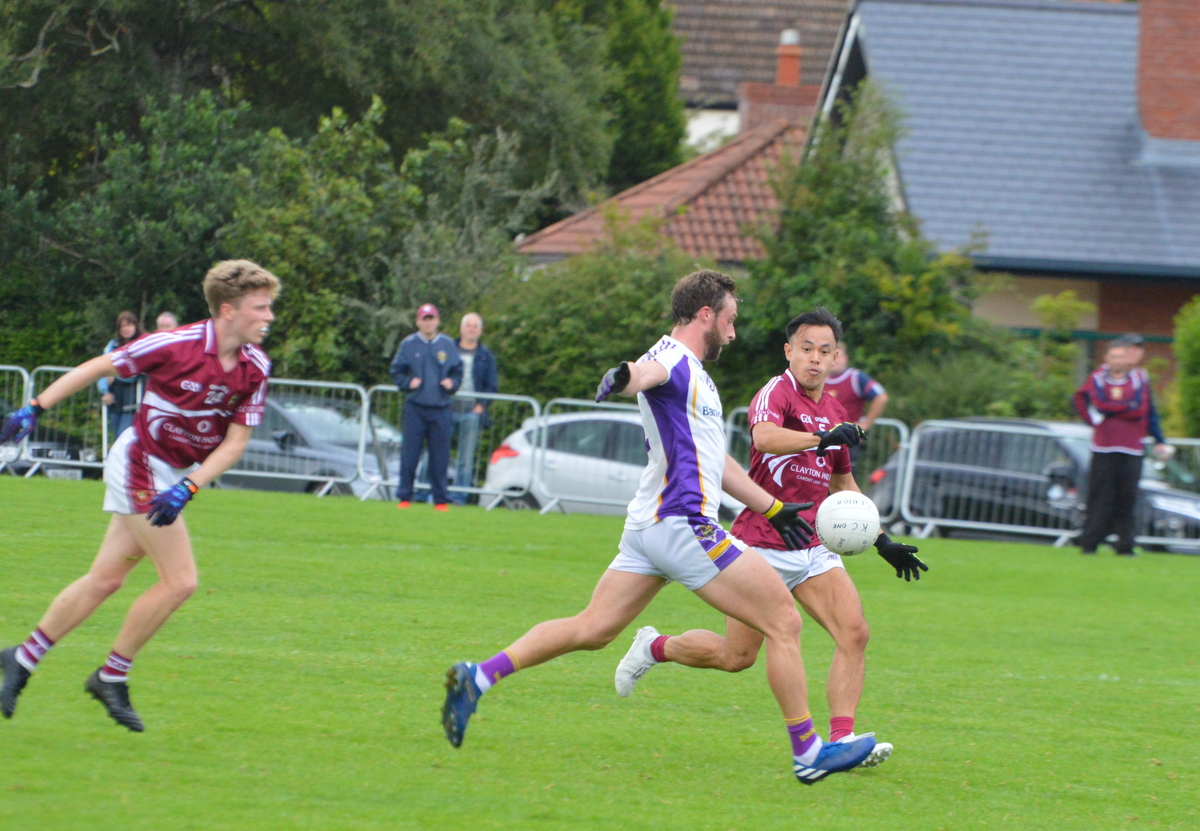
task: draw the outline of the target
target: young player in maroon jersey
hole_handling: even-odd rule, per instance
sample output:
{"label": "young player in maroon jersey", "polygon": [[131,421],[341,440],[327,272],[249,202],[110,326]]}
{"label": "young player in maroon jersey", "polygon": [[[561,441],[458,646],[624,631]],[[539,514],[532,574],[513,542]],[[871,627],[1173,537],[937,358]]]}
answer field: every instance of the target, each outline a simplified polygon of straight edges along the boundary
{"label": "young player in maroon jersey", "polygon": [[271,305],[280,288],[279,278],[248,260],[218,262],[204,278],[204,293],[213,318],[171,331],[148,335],[72,369],[8,419],[0,431],[0,442],[19,441],[30,433],[44,410],[104,377],[146,375],[146,392],[132,428],[123,432],[106,458],[104,510],[113,514],[100,549],[88,573],[68,586],[54,600],[26,642],[0,651],[0,710],[10,719],[22,690],[45,653],[120,588],[129,572],[146,556],[152,561],[160,579],[132,604],[105,664],[88,678],[84,690],[97,699],[116,722],[137,733],[145,729],[129,700],[127,677],[135,655],[196,588],[197,574],[188,532],[179,515],[190,498],[239,460],[264,411],[270,362],[260,347],[274,318]]}
{"label": "young player in maroon jersey", "polygon": [[[845,490],[859,491],[851,473],[849,448],[865,438],[860,425],[847,421],[845,411],[835,397],[824,394],[824,383],[833,365],[842,331],[839,320],[825,308],[798,315],[788,324],[785,351],[789,369],[769,381],[754,398],[748,414],[753,442],[750,477],[776,498],[790,502],[811,502],[813,506],[801,515],[813,526],[817,509],[829,493]],[[777,571],[797,601],[834,638],[836,646],[827,684],[831,742],[854,740],[854,718],[864,684],[866,647],[869,632],[857,590],[839,558],[813,535],[804,549],[790,550],[778,533],[751,513],[743,512],[733,525],[733,533],[759,551]],[[617,692],[626,697],[644,673],[661,661],[674,661],[688,666],[736,672],[754,665],[761,643],[761,635],[732,618],[727,618],[725,638],[708,630],[692,630],[671,638],[650,627],[642,627],[616,673]],[[878,553],[908,581],[929,568],[916,557],[917,548],[893,542],[882,533],[876,543]],[[872,767],[885,761],[892,751],[892,744],[879,742],[861,766]]]}

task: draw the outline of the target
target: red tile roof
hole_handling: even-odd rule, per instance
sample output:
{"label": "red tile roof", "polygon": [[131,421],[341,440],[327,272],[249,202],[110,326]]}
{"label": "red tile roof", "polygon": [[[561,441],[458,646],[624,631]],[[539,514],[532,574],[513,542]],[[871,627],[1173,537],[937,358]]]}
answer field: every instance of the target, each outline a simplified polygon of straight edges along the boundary
{"label": "red tile roof", "polygon": [[600,241],[606,232],[605,217],[612,206],[635,222],[651,212],[666,219],[662,230],[688,254],[735,264],[764,255],[760,244],[746,232],[769,221],[779,206],[768,179],[771,169],[787,151],[795,158],[804,144],[805,129],[780,119],[743,134],[721,147],[652,178],[586,210],[558,222],[518,242],[516,252],[539,259],[557,259],[584,252]]}

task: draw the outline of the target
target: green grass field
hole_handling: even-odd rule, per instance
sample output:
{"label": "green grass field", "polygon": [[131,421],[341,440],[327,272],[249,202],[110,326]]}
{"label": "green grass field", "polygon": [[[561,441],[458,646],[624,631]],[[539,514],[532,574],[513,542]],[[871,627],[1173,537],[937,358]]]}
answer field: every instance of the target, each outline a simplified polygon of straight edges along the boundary
{"label": "green grass field", "polygon": [[[149,565],[140,567],[120,593],[51,652],[26,689],[14,720],[0,723],[0,828],[5,829],[512,829],[1077,829],[1200,828],[1200,749],[1193,733],[1200,718],[1200,558],[1172,555],[1091,558],[1044,546],[934,540],[921,545],[932,571],[918,584],[904,584],[872,553],[849,561],[873,628],[866,692],[857,726],[897,745],[891,761],[874,770],[838,775],[807,789],[791,779],[787,738],[759,664],[739,676],[662,666],[647,676],[629,700],[616,697],[611,674],[633,636],[632,626],[608,651],[576,654],[513,676],[488,693],[460,751],[447,745],[438,722],[444,670],[453,660],[487,658],[537,622],[579,611],[616,548],[620,519],[461,509],[444,516],[420,505],[402,514],[389,503],[206,490],[186,512],[198,554],[202,587],[140,655],[131,677],[133,700],[148,727],[140,736],[114,726],[82,691],[83,680],[104,658],[132,596],[153,580]],[[98,483],[0,478],[0,644],[22,641],[57,590],[87,569],[106,522]],[[671,634],[698,626],[720,628],[720,616],[674,585],[665,590],[640,620]],[[818,726],[827,728],[823,683],[831,649],[825,632],[806,622],[804,645]]]}

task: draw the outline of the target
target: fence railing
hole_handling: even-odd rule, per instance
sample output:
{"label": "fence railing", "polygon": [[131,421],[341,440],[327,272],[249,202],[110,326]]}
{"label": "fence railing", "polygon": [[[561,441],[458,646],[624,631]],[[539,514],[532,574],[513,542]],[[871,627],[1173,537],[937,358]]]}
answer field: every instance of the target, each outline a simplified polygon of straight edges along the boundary
{"label": "fence railing", "polygon": [[[500,499],[505,495],[518,498],[528,492],[529,483],[507,487],[503,496],[487,490],[483,485],[490,457],[508,435],[514,432],[528,419],[541,415],[541,405],[531,397],[505,394],[472,392],[468,395],[456,394],[450,408],[453,425],[450,465],[448,475],[450,497],[464,500],[471,494],[480,495],[481,499]],[[393,385],[375,385],[366,392],[366,412],[359,444],[360,465],[358,474],[366,489],[359,497],[365,499],[376,495],[386,498],[399,485],[399,445],[380,440],[383,425],[402,426],[406,395]],[[422,497],[430,491],[426,460],[423,456],[416,473],[414,489]],[[483,411],[475,414],[478,404]]]}
{"label": "fence railing", "polygon": [[[1085,426],[960,420],[922,422],[911,435],[903,422],[880,418],[854,461],[859,486],[877,502],[885,526],[902,520],[921,537],[941,531],[1040,537],[1065,546],[1079,533],[1085,509],[1091,431]],[[474,498],[489,509],[500,505],[621,513],[636,492],[646,460],[644,435],[636,405],[556,397],[544,407],[528,396],[477,393],[454,398],[449,488],[453,497]],[[242,459],[219,480],[225,485],[387,498],[399,482],[404,394],[391,384],[372,387],[291,379],[272,379],[267,411]],[[44,414],[33,433],[18,447],[0,448],[0,473],[66,477],[99,476],[111,435],[98,388],[92,385]],[[1136,512],[1139,544],[1200,552],[1200,439],[1169,439],[1177,451],[1173,459],[1159,462],[1147,454]],[[0,405],[5,415],[50,385],[70,368],[0,366]],[[746,407],[732,409],[726,419],[728,452],[746,468],[751,457]],[[419,494],[430,490],[423,461],[414,486]]]}

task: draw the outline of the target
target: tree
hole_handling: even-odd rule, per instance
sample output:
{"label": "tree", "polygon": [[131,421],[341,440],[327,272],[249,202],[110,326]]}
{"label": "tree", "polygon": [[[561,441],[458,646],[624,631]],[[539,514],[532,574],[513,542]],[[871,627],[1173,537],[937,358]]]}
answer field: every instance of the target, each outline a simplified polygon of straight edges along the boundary
{"label": "tree", "polygon": [[1173,348],[1177,363],[1177,374],[1176,379],[1178,403],[1186,436],[1200,436],[1200,298],[1194,298],[1176,314]]}
{"label": "tree", "polygon": [[518,273],[498,283],[488,305],[489,346],[497,353],[503,390],[546,398],[561,396],[591,398],[604,370],[624,360],[632,360],[671,330],[669,303],[671,289],[680,277],[700,266],[661,233],[661,221],[649,217],[635,224],[612,211],[606,216],[607,234],[603,241],[593,250],[537,271]]}

